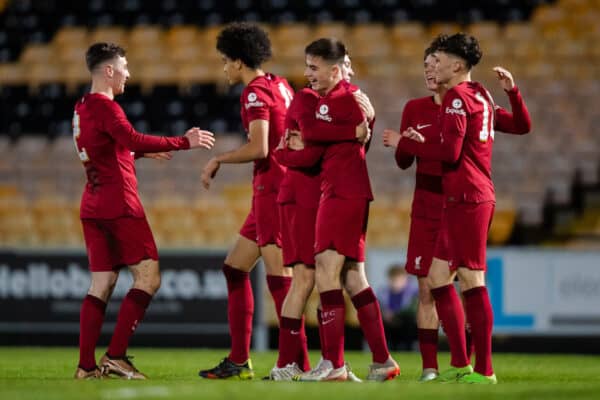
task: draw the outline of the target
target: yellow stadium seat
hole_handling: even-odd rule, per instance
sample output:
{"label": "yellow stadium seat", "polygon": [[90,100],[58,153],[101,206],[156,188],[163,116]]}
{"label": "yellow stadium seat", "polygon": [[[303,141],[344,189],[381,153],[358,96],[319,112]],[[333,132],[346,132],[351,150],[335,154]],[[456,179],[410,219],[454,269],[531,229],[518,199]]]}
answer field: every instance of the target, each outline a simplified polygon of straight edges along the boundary
{"label": "yellow stadium seat", "polygon": [[137,73],[140,85],[144,92],[149,92],[151,88],[157,85],[162,85],[177,84],[177,69],[169,63],[163,62],[158,62],[154,63],[150,63],[141,65]]}
{"label": "yellow stadium seat", "polygon": [[310,38],[311,41],[321,38],[336,38],[343,41],[347,34],[347,28],[345,24],[336,22],[331,22],[329,23],[325,23],[319,24],[311,31]]}
{"label": "yellow stadium seat", "polygon": [[63,69],[61,65],[51,63],[47,62],[28,65],[27,73],[29,86],[34,89],[42,84],[53,83],[58,83],[63,81]]}
{"label": "yellow stadium seat", "polygon": [[[164,37],[164,33],[162,29],[158,26],[148,25],[137,25],[132,28],[129,33],[128,38],[129,45],[133,47],[149,47],[157,45],[162,43]],[[135,50],[141,50],[140,48]]]}
{"label": "yellow stadium seat", "polygon": [[220,65],[209,64],[205,62],[201,63],[195,62],[188,62],[180,65],[179,64],[176,70],[176,81],[179,86],[183,87],[187,85],[199,83],[209,83],[221,80],[224,80],[224,76],[219,66]]}
{"label": "yellow stadium seat", "polygon": [[89,40],[88,36],[89,36],[87,29],[80,27],[74,27],[64,27],[59,30],[54,36],[52,40],[53,45],[59,47],[75,45],[85,46],[88,45]]}
{"label": "yellow stadium seat", "polygon": [[85,66],[85,55],[88,48],[89,47],[87,43],[65,43],[60,45],[56,45],[57,60],[66,64],[70,63],[76,63]]}
{"label": "yellow stadium seat", "polygon": [[[168,47],[167,56],[170,61],[176,66],[185,63],[204,63],[204,55],[205,51],[196,43],[182,43],[180,44],[173,44]],[[215,68],[219,68],[216,65]]]}
{"label": "yellow stadium seat", "polygon": [[54,59],[56,55],[54,50],[52,46],[41,44],[29,44],[23,51],[20,57],[19,61],[23,64],[27,65],[43,63],[47,63]]}
{"label": "yellow stadium seat", "polygon": [[391,27],[390,32],[392,38],[396,41],[427,41],[428,37],[425,28],[422,23],[416,22],[408,22],[406,23],[397,24]]}
{"label": "yellow stadium seat", "polygon": [[108,42],[117,44],[122,47],[127,48],[127,35],[125,29],[118,27],[99,27],[90,33],[89,38],[89,43],[104,42]]}
{"label": "yellow stadium seat", "polygon": [[284,43],[298,42],[306,44],[308,43],[308,38],[310,33],[310,29],[307,24],[297,23],[291,24],[283,24],[278,27],[274,29],[270,37],[273,43],[283,42]]}
{"label": "yellow stadium seat", "polygon": [[434,23],[429,26],[428,30],[430,37],[434,38],[440,34],[446,34],[451,35],[459,32],[463,30],[460,24],[454,23]]}
{"label": "yellow stadium seat", "polygon": [[188,25],[183,25],[181,26],[175,26],[167,31],[165,40],[169,47],[185,45],[195,45],[198,41],[198,31],[197,27]]}
{"label": "yellow stadium seat", "polygon": [[22,67],[19,63],[0,63],[0,85],[18,85],[26,83],[26,75]]}
{"label": "yellow stadium seat", "polygon": [[508,40],[513,43],[525,42],[534,43],[539,39],[539,33],[536,27],[529,23],[523,22],[513,22],[507,24],[504,29],[504,39]]}
{"label": "yellow stadium seat", "polygon": [[500,39],[500,31],[499,27],[497,23],[493,21],[486,21],[484,22],[474,23],[468,26],[467,32],[479,40],[489,40],[491,41]]}

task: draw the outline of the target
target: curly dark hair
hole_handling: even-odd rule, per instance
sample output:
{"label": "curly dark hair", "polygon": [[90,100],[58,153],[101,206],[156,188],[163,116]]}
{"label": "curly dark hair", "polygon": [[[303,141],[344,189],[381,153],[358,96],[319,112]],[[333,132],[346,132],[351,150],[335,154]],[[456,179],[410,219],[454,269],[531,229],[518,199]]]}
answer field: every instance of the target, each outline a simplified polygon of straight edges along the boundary
{"label": "curly dark hair", "polygon": [[450,36],[449,35],[441,34],[431,43],[430,48],[435,48],[435,51],[440,51],[457,56],[465,60],[469,69],[478,64],[483,55],[478,42],[476,38],[461,32],[462,33],[457,33]]}
{"label": "curly dark hair", "polygon": [[344,44],[340,41],[334,38],[320,38],[309,44],[305,49],[305,54],[320,57],[326,61],[333,64],[343,64],[345,56],[348,52]]}
{"label": "curly dark hair", "polygon": [[248,67],[252,69],[257,69],[272,56],[271,43],[267,33],[261,28],[255,24],[243,22],[236,22],[228,25],[221,31],[217,39],[217,50],[232,60],[239,60]]}
{"label": "curly dark hair", "polygon": [[125,57],[126,52],[123,48],[118,45],[113,43],[99,42],[91,45],[88,49],[86,53],[86,63],[89,70],[91,72],[100,64],[105,61],[110,60],[118,56]]}

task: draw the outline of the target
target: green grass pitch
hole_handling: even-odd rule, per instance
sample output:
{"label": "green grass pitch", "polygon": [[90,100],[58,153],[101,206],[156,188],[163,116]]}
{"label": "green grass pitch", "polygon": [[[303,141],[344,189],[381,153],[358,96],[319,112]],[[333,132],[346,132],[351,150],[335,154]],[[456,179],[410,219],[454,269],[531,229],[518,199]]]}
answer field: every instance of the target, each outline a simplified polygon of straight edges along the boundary
{"label": "green grass pitch", "polygon": [[[122,399],[245,399],[278,400],[299,399],[304,400],[325,399],[329,400],[434,399],[454,399],[459,400],[478,399],[600,399],[600,356],[519,354],[496,354],[494,358],[495,371],[500,383],[495,386],[479,386],[435,383],[421,384],[416,382],[420,372],[420,358],[418,353],[394,353],[402,368],[402,375],[394,381],[382,383],[325,383],[269,382],[261,381],[260,377],[266,375],[276,360],[276,352],[253,353],[252,357],[257,378],[252,381],[219,381],[203,380],[197,376],[198,369],[212,367],[226,354],[226,350],[132,348],[129,353],[135,355],[135,365],[151,378],[147,381],[128,381],[117,379],[107,379],[100,381],[76,381],[72,379],[78,357],[77,348],[30,348],[0,347],[0,400],[51,399],[117,400]],[[369,353],[347,352],[346,357],[359,377],[364,377],[370,360]],[[442,368],[448,364],[448,353],[440,355],[440,364]],[[319,354],[312,352],[311,361],[316,362]]]}

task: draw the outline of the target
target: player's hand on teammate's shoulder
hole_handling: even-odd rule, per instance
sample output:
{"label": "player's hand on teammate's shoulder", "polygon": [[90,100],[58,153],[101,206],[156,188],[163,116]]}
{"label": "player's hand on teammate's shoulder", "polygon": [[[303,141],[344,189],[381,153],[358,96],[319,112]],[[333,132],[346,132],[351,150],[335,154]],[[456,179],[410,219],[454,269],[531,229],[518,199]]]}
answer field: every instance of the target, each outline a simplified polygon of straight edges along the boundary
{"label": "player's hand on teammate's shoulder", "polygon": [[372,121],[375,116],[375,111],[369,98],[365,93],[360,90],[356,90],[358,91],[353,92],[354,97],[358,104],[368,121]]}
{"label": "player's hand on teammate's shoulder", "polygon": [[364,120],[362,123],[356,126],[356,137],[359,142],[363,144],[367,143],[369,140],[371,136],[371,134],[369,126],[367,120]]}
{"label": "player's hand on teammate's shoulder", "polygon": [[402,137],[410,139],[416,141],[420,143],[424,143],[425,141],[425,137],[420,133],[410,126],[408,129],[402,132]]}
{"label": "player's hand on teammate's shoulder", "polygon": [[505,91],[509,91],[513,89],[515,85],[514,79],[510,71],[500,66],[497,66],[492,69],[496,74],[501,86]]}
{"label": "player's hand on teammate's shoulder", "polygon": [[209,189],[211,181],[215,177],[218,170],[220,166],[220,162],[214,157],[209,160],[209,161],[205,166],[202,171],[201,178],[202,184],[205,189]]}
{"label": "player's hand on teammate's shoulder", "polygon": [[149,158],[162,161],[167,161],[172,159],[173,154],[169,150],[169,152],[145,153],[143,155],[144,158]]}
{"label": "player's hand on teammate's shoulder", "polygon": [[188,140],[190,144],[190,149],[200,147],[208,149],[212,148],[215,142],[214,134],[210,131],[202,130],[197,127],[193,127],[187,131],[184,135]]}
{"label": "player's hand on teammate's shoulder", "polygon": [[385,129],[383,133],[383,142],[384,146],[396,148],[398,145],[401,138],[401,134],[398,132],[391,129]]}

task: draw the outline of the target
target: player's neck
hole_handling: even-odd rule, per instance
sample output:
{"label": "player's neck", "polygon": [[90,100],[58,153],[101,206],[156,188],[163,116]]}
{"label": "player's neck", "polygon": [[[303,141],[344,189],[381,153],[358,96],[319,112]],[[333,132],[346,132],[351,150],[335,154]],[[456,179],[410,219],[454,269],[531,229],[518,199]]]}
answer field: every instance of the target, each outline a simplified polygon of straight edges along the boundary
{"label": "player's neck", "polygon": [[464,73],[460,73],[454,76],[450,79],[446,85],[447,88],[449,89],[459,84],[467,81],[471,81],[471,75],[470,71],[468,71]]}
{"label": "player's neck", "polygon": [[447,91],[445,88],[442,88],[434,92],[433,99],[435,104],[440,105],[441,105],[443,99]]}
{"label": "player's neck", "polygon": [[241,71],[242,81],[244,85],[248,85],[251,81],[260,76],[264,76],[265,72],[261,69],[253,69],[245,68]]}
{"label": "player's neck", "polygon": [[114,100],[114,93],[112,87],[108,85],[93,81],[92,84],[90,91],[90,94],[95,94],[95,93],[104,95],[105,96],[112,100]]}
{"label": "player's neck", "polygon": [[324,89],[323,93],[319,93],[322,95],[326,95],[332,90],[342,81],[342,77],[339,77],[332,81],[331,85]]}

